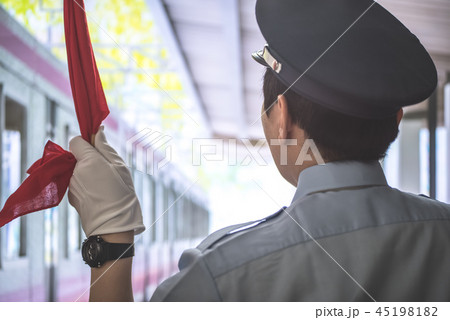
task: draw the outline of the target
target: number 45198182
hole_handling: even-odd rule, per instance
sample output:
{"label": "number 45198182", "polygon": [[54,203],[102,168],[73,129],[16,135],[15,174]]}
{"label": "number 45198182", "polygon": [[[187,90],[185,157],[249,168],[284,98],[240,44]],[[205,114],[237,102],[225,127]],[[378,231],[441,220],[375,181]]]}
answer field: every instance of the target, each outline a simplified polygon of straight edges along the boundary
{"label": "number 45198182", "polygon": [[430,316],[434,317],[438,316],[437,311],[438,313],[438,307],[378,307],[375,313],[376,313],[380,316]]}

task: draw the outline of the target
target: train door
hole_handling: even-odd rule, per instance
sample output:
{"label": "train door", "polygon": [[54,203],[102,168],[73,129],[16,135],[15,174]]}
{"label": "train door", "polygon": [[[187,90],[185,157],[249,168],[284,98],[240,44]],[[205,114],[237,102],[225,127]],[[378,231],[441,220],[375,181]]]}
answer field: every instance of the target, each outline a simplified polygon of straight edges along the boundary
{"label": "train door", "polygon": [[448,163],[450,152],[449,145],[450,141],[449,137],[450,115],[449,107],[445,106],[446,94],[449,90],[448,84],[442,88],[438,87],[431,97],[414,108],[405,110],[405,114],[401,123],[399,137],[391,146],[383,163],[389,185],[395,188],[416,194],[423,194],[435,199],[448,202],[449,179]]}
{"label": "train door", "polygon": [[[448,164],[450,161],[450,70],[447,75],[446,83],[444,87],[444,107],[445,117],[446,137],[446,168],[448,168]],[[450,170],[447,170],[446,179],[446,201],[450,203]]]}
{"label": "train door", "polygon": [[[0,189],[1,193],[1,206],[3,206],[7,198],[17,189],[21,182],[25,178],[26,162],[26,108],[15,101],[3,95],[3,87],[0,85],[0,133],[0,156],[1,162],[0,175],[1,185]],[[2,290],[5,294],[0,294],[0,301],[26,301],[32,299],[29,286],[30,276],[28,270],[27,241],[27,217],[25,216],[14,220],[0,229],[0,280],[2,283]]]}
{"label": "train door", "polygon": [[[57,277],[56,272],[57,272],[58,248],[58,207],[57,207],[44,210],[44,257],[46,280],[46,300],[52,302],[57,301]],[[56,118],[57,106],[55,102],[47,98],[46,113],[46,135],[47,139],[54,140],[56,127]]]}
{"label": "train door", "polygon": [[158,195],[159,189],[157,180],[152,176],[149,175],[150,189],[150,218],[148,230],[149,234],[149,263],[148,270],[149,276],[148,274],[147,297],[150,298],[158,283],[159,278],[158,271],[158,256],[157,247],[158,249],[157,240],[157,221],[158,215],[157,217],[159,202]]}

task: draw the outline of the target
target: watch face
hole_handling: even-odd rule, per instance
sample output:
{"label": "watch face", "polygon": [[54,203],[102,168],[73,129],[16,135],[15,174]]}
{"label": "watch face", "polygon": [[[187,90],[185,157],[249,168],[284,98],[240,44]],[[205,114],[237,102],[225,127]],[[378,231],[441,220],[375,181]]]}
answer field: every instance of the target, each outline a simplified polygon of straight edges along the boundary
{"label": "watch face", "polygon": [[91,237],[85,240],[83,244],[82,251],[83,260],[91,267],[100,267],[105,261],[104,257],[103,240],[101,237]]}

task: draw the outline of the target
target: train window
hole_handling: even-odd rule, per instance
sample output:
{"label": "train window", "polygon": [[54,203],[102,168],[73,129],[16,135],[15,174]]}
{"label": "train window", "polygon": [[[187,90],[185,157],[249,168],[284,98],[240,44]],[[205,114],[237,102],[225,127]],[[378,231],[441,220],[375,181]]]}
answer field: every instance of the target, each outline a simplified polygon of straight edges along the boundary
{"label": "train window", "polygon": [[[64,231],[65,231],[64,254],[67,259],[73,255],[78,256],[81,245],[84,238],[84,234],[81,225],[80,219],[78,214],[74,207],[72,207],[66,200],[65,204],[66,206],[65,210],[67,214],[65,221]],[[64,132],[65,137],[64,137],[66,149],[68,149],[69,141],[77,134],[70,131],[70,125],[66,125]],[[55,112],[52,107],[50,107],[49,118],[49,122],[52,122],[51,118],[55,118]]]}
{"label": "train window", "polygon": [[46,134],[49,139],[55,139],[56,119],[57,105],[55,101],[52,100],[47,98],[47,110],[46,114],[47,118],[47,130]]}
{"label": "train window", "polygon": [[169,190],[169,201],[168,206],[169,204],[170,210],[166,213],[168,214],[169,226],[169,240],[173,241],[176,240],[177,220],[177,211],[178,213],[177,207],[175,202],[176,198],[176,194],[172,187]]}
{"label": "train window", "polygon": [[163,214],[164,212],[163,219],[163,240],[165,241],[169,240],[169,236],[168,238],[169,232],[169,225],[168,212],[166,212],[169,206],[169,190],[165,185],[163,188]]}
{"label": "train window", "polygon": [[199,223],[198,208],[196,202],[194,202],[193,205],[193,237],[194,239],[198,237],[199,231]]}
{"label": "train window", "polygon": [[74,208],[70,204],[68,207],[67,230],[67,258],[71,253],[78,252],[80,248],[82,240],[82,234],[80,226],[80,222],[78,214]]}
{"label": "train window", "polygon": [[[144,226],[149,227],[150,225],[151,214],[150,191],[150,186],[149,175],[143,173],[142,178],[142,197],[140,200],[141,207],[142,211],[143,219]],[[138,238],[142,239],[142,244],[145,238],[146,240],[148,236],[147,234],[143,234]]]}
{"label": "train window", "polygon": [[[25,108],[14,101],[6,97],[4,107],[4,129],[1,134],[2,144],[2,166],[1,170],[2,176],[1,181],[2,207],[6,200],[18,187],[23,179],[26,165],[25,112]],[[1,235],[2,239],[2,254],[4,258],[9,260],[26,255],[26,217],[22,217],[11,222],[3,227]]]}
{"label": "train window", "polygon": [[187,238],[191,239],[193,236],[193,215],[192,204],[191,199],[188,199],[187,203],[186,201],[186,212],[187,222],[186,226],[187,226],[186,234],[186,238]]}
{"label": "train window", "polygon": [[187,228],[186,233],[186,238],[187,238],[191,239],[193,236],[193,232],[192,234],[193,228],[193,216],[192,203],[190,199],[189,198],[186,202],[185,209],[186,223],[187,221],[185,228]]}
{"label": "train window", "polygon": [[[136,194],[138,198],[140,203],[143,216],[144,216],[148,213],[145,212],[146,206],[146,199],[144,199],[144,178],[145,174],[139,170],[133,169],[133,180]],[[142,245],[143,243],[143,236],[138,236],[140,237],[136,237],[136,239],[135,244]]]}
{"label": "train window", "polygon": [[[183,239],[183,225],[185,224],[184,219],[184,202],[182,198],[181,198],[177,201],[176,206],[177,206],[176,223],[176,239]],[[176,199],[177,199],[181,196],[177,194],[176,195]]]}
{"label": "train window", "polygon": [[197,238],[198,232],[198,213],[196,203],[192,201],[191,207],[192,209],[191,213],[192,215],[192,236],[190,236],[194,239]]}
{"label": "train window", "polygon": [[187,239],[189,236],[188,231],[189,233],[189,221],[190,223],[189,216],[189,202],[187,197],[184,197],[183,200],[183,220],[182,237],[183,239]]}
{"label": "train window", "polygon": [[150,222],[148,228],[149,228],[150,236],[150,241],[155,243],[156,239],[156,230],[155,232],[156,225],[155,220],[156,222],[156,198],[157,200],[156,193],[156,184],[155,179],[151,176],[149,175],[150,184],[150,188],[149,193],[151,203],[150,204]]}
{"label": "train window", "polygon": [[199,213],[197,204],[194,201],[193,206],[193,234],[193,239],[198,238],[199,234]]}
{"label": "train window", "polygon": [[159,180],[154,180],[155,185],[154,194],[154,219],[155,217],[153,228],[152,226],[153,237],[153,241],[158,242],[158,241],[162,241],[162,237],[163,227],[162,229],[163,220],[160,215],[164,212],[163,190],[164,188],[162,182]]}
{"label": "train window", "polygon": [[167,194],[166,199],[167,197],[167,207],[165,215],[166,217],[165,221],[166,225],[165,227],[167,235],[166,238],[167,241],[171,241],[172,237],[172,222],[173,214],[172,197],[172,193],[171,188],[169,185],[167,188]]}
{"label": "train window", "polygon": [[[5,130],[2,135],[3,151],[2,176],[2,207],[9,195],[15,191],[20,184],[20,132],[16,131]],[[3,242],[7,245],[4,252],[5,258],[9,259],[19,255],[20,247],[20,220],[17,219],[4,226],[3,231]]]}
{"label": "train window", "polygon": [[152,225],[155,220],[154,214],[155,208],[154,181],[151,175],[147,174],[143,174],[143,192],[141,204],[143,217],[144,221],[144,225],[146,226],[146,233],[149,233],[145,237],[150,244],[154,241],[154,226]]}
{"label": "train window", "polygon": [[209,234],[209,212],[207,208],[204,208],[202,212],[203,225],[202,236],[207,236],[205,235]]}
{"label": "train window", "polygon": [[189,219],[190,223],[189,224],[190,228],[189,237],[191,239],[195,238],[196,232],[196,219],[195,215],[196,211],[195,210],[195,206],[192,199],[190,199],[189,202]]}

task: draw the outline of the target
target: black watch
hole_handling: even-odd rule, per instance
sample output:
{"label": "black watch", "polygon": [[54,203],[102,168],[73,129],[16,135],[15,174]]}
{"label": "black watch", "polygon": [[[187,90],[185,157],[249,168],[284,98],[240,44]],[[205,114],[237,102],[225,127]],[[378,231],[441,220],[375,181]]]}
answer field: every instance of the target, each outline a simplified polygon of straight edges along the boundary
{"label": "black watch", "polygon": [[134,244],[113,243],[109,243],[104,241],[101,236],[91,236],[83,242],[82,249],[82,257],[86,264],[93,268],[99,268],[107,261],[120,259],[134,256]]}

